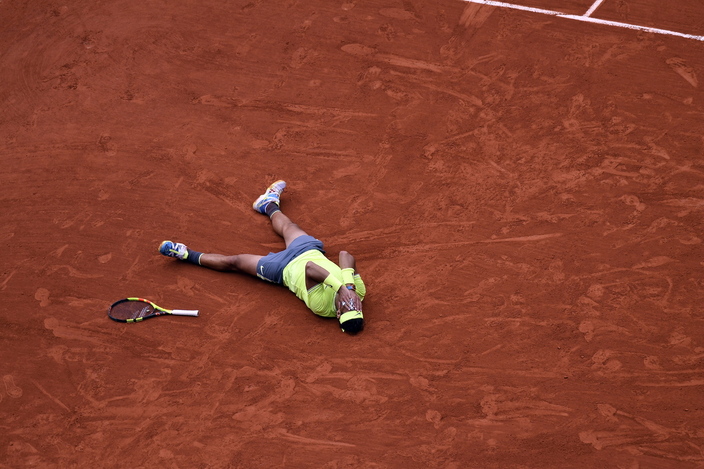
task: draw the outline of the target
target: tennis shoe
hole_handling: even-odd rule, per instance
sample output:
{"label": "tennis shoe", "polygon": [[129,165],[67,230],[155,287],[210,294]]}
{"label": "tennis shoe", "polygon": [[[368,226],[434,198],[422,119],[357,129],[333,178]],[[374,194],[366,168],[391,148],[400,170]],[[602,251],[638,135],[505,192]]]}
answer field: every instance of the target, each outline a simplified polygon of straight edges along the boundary
{"label": "tennis shoe", "polygon": [[186,260],[188,256],[188,251],[187,246],[181,243],[176,243],[167,240],[162,242],[159,248],[159,252],[163,255],[176,258],[182,260]]}
{"label": "tennis shoe", "polygon": [[286,186],[286,182],[282,180],[278,180],[272,184],[267,188],[266,192],[257,198],[253,205],[254,210],[262,214],[267,214],[265,209],[268,204],[272,202],[278,205],[280,204],[280,196]]}

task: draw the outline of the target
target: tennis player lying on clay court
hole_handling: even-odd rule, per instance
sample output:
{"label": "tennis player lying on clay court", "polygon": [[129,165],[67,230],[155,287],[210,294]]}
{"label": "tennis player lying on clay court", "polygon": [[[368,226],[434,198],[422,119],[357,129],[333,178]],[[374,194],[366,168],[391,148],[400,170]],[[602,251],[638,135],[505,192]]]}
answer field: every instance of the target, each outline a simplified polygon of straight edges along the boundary
{"label": "tennis player lying on clay court", "polygon": [[339,266],[327,258],[321,241],[309,235],[287,217],[280,209],[280,196],[286,186],[285,181],[278,180],[274,183],[254,202],[253,207],[257,212],[269,216],[274,231],[285,240],[286,249],[277,253],[270,253],[265,256],[250,254],[226,255],[195,252],[182,243],[163,241],[159,248],[161,254],[197,265],[224,272],[243,272],[273,283],[286,286],[316,314],[323,317],[337,317],[343,331],[354,335],[363,329],[362,301],[366,293],[365,285],[356,269],[354,257],[344,250],[339,253]]}

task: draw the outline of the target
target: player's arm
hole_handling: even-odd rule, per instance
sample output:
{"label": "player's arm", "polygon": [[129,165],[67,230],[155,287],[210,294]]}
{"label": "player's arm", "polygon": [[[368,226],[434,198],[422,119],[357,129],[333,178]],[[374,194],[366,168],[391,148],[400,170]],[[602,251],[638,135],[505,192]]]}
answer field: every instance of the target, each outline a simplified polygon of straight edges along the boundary
{"label": "player's arm", "polygon": [[[306,288],[310,289],[317,284],[324,283],[330,274],[326,269],[311,261],[306,263],[305,271],[306,279]],[[352,269],[352,274],[356,273],[356,268],[355,259],[351,254],[346,251],[341,251],[339,255],[339,265],[341,269]],[[336,285],[331,284],[331,286],[335,286]],[[353,286],[355,284],[351,282]]]}
{"label": "player's arm", "polygon": [[339,255],[339,265],[342,270],[342,278],[344,283],[348,289],[352,290],[356,290],[356,285],[354,277],[357,273],[355,259],[349,252],[345,251],[341,251]]}
{"label": "player's arm", "polygon": [[341,251],[339,254],[339,265],[341,269],[351,268],[356,274],[356,266],[355,259],[349,252],[345,251]]}
{"label": "player's arm", "polygon": [[312,261],[308,261],[305,266],[306,286],[309,290],[318,284],[324,283],[326,279],[330,276],[330,273],[325,269]]}
{"label": "player's arm", "polygon": [[347,309],[354,309],[361,310],[361,302],[359,297],[353,289],[348,289],[345,283],[342,282],[329,273],[329,271],[311,261],[306,263],[305,271],[306,279],[306,288],[309,289],[320,283],[330,286],[338,293],[337,300],[343,304],[349,305]]}

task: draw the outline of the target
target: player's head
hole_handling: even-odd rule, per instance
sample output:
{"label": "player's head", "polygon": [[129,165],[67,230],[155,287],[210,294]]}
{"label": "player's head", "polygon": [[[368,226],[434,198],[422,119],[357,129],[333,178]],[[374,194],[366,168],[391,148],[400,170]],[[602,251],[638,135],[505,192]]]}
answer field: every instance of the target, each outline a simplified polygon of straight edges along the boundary
{"label": "player's head", "polygon": [[363,330],[364,325],[364,321],[362,311],[350,310],[340,315],[339,320],[342,331],[351,334],[355,334]]}

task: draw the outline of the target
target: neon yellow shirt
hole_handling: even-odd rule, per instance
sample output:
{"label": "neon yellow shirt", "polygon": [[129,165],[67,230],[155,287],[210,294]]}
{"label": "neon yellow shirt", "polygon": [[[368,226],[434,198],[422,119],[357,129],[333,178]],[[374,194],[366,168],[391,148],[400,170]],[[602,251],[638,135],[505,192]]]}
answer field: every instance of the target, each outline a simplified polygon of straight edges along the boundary
{"label": "neon yellow shirt", "polygon": [[[336,278],[342,282],[342,270],[338,265],[326,258],[324,254],[317,250],[310,250],[293,259],[283,270],[283,283],[317,315],[325,317],[336,317],[335,297],[336,291],[331,287],[322,283],[315,286],[307,291],[305,269],[307,262],[311,261],[326,270]],[[359,274],[354,274],[354,281],[357,293],[362,301],[366,293],[366,288]]]}

